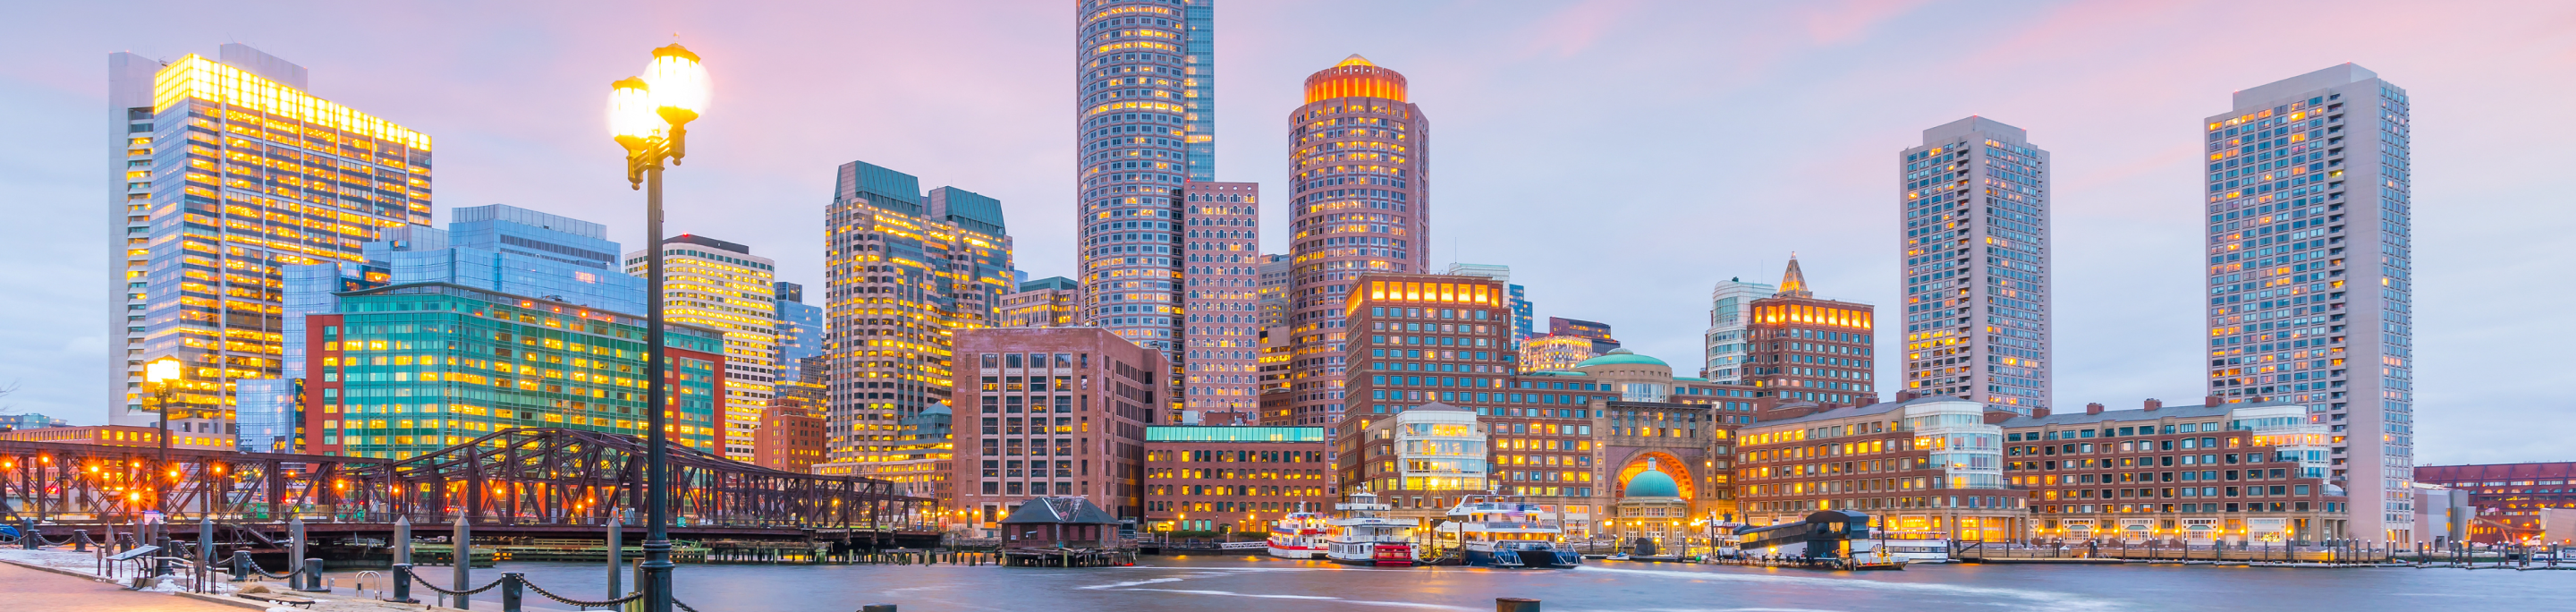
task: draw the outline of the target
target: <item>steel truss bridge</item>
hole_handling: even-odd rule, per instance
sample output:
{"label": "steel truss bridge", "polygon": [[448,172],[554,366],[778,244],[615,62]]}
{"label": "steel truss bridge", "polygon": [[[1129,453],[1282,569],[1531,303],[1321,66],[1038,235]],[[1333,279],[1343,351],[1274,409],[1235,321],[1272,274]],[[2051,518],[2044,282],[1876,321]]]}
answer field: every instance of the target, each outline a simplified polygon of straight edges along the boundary
{"label": "steel truss bridge", "polygon": [[[175,532],[192,533],[201,519],[259,532],[280,532],[290,517],[327,525],[326,532],[390,532],[383,527],[402,516],[422,528],[464,520],[476,525],[477,532],[590,533],[614,516],[640,530],[648,443],[633,436],[557,428],[530,428],[490,434],[460,445],[404,460],[35,442],[0,441],[0,520],[15,526],[33,519],[52,537],[89,524],[94,538],[108,525],[130,525],[154,512]],[[900,495],[890,481],[852,476],[821,476],[766,469],[672,444],[669,454],[670,499],[675,532],[740,537],[862,538],[886,540],[901,532],[919,536],[936,533],[934,500]]]}

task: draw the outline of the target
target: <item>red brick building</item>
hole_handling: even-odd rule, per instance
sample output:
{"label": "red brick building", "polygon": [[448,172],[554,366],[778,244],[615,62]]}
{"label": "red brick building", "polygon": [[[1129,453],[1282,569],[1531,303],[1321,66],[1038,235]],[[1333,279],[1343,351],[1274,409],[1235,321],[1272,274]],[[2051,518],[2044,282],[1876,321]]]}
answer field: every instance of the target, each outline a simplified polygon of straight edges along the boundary
{"label": "red brick building", "polygon": [[1145,515],[1147,529],[1158,531],[1265,531],[1269,522],[1295,511],[1326,512],[1337,497],[1323,428],[1284,426],[1156,426],[1147,428],[1145,464]]}
{"label": "red brick building", "polygon": [[1802,520],[1807,513],[1823,510],[1853,510],[1871,515],[1873,527],[1915,537],[1977,541],[2021,541],[2028,515],[2024,491],[2013,489],[2002,479],[2003,429],[1986,421],[1982,404],[1942,396],[1846,408],[1804,403],[1778,405],[1739,430],[1735,479],[1740,507],[1750,525],[1769,525]]}
{"label": "red brick building", "polygon": [[1001,328],[961,331],[956,335],[953,393],[955,459],[948,481],[953,495],[946,507],[969,514],[966,521],[989,531],[1027,499],[1048,496],[1081,496],[1121,519],[1141,516],[1145,428],[1168,401],[1170,367],[1161,352],[1142,348],[1099,327],[1058,328]]}
{"label": "red brick building", "polygon": [[1753,301],[1747,338],[1752,347],[1746,380],[1765,389],[1764,396],[1842,406],[1877,404],[1873,348],[1874,307],[1864,304],[1814,298],[1794,258],[1789,263],[1778,294]]}
{"label": "red brick building", "polygon": [[2164,406],[2159,400],[2146,400],[2141,409],[2111,411],[2096,402],[2080,413],[2053,414],[2043,407],[2024,418],[1996,408],[1984,413],[2005,431],[2005,475],[2010,485],[2029,494],[2032,539],[2127,541],[2180,539],[2205,542],[2312,541],[2349,537],[2347,495],[2329,481],[2331,433],[2326,425],[2311,423],[2303,406],[2279,402],[2226,404],[2210,399],[2202,406]]}
{"label": "red brick building", "polygon": [[824,462],[827,447],[825,423],[818,406],[809,406],[810,399],[782,394],[774,399],[763,412],[759,429],[755,430],[753,444],[757,465],[778,470],[801,473],[813,473],[813,465]]}
{"label": "red brick building", "polygon": [[2541,509],[2576,509],[2576,487],[2569,486],[2576,478],[2576,462],[2532,463],[2434,466],[2420,466],[2413,469],[2416,482],[2440,485],[2469,492],[2470,506],[2477,508],[2476,520],[2469,526],[2469,541],[2485,543],[2518,542],[2542,535]]}

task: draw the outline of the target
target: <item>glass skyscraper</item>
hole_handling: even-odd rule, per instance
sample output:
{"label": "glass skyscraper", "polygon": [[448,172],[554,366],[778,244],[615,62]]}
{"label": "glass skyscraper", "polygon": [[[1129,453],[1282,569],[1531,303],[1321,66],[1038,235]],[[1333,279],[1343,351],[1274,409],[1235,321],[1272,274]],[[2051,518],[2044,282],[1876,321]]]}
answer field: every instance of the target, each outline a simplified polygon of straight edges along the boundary
{"label": "glass skyscraper", "polygon": [[218,60],[192,54],[164,64],[126,52],[109,55],[109,237],[123,256],[111,258],[110,337],[125,339],[106,373],[117,408],[110,410],[111,424],[146,425],[160,420],[145,404],[141,364],[164,356],[187,364],[174,430],[231,424],[233,381],[277,378],[282,370],[282,269],[293,265],[365,261],[360,247],[384,230],[430,222],[430,138],[402,126],[305,93],[305,69],[241,44],[226,44]]}
{"label": "glass skyscraper", "polygon": [[2024,415],[2050,406],[2052,389],[2051,272],[2051,209],[2049,152],[2029,143],[2022,129],[1978,116],[1923,130],[1921,144],[1900,153],[1903,278],[1905,301],[1904,389],[1925,396],[1953,396]]}
{"label": "glass skyscraper", "polygon": [[925,414],[948,414],[957,333],[995,326],[1003,295],[1014,291],[1012,253],[999,201],[953,187],[941,187],[924,196],[917,177],[857,160],[839,167],[832,202],[826,212],[826,353],[829,387],[825,418],[829,434],[828,463],[815,466],[818,474],[900,477],[911,483],[921,474],[945,475],[937,466],[950,460],[948,440],[920,440]]}
{"label": "glass skyscraper", "polygon": [[[1076,226],[1079,230],[1078,274],[1084,291],[1076,313],[1077,320],[1104,327],[1140,346],[1164,352],[1176,368],[1180,366],[1184,330],[1183,183],[1199,176],[1212,177],[1212,165],[1192,168],[1191,148],[1194,105],[1204,106],[1212,123],[1213,97],[1194,98],[1193,70],[1212,70],[1212,55],[1193,55],[1190,22],[1194,16],[1212,23],[1212,5],[1188,5],[1178,0],[1094,0],[1076,3],[1076,115],[1078,137]],[[1212,91],[1213,73],[1202,82]]]}
{"label": "glass skyscraper", "polygon": [[2412,472],[2411,155],[2410,98],[2406,91],[2351,63],[2235,92],[2231,110],[2204,120],[2208,241],[2209,393],[2229,403],[2276,401],[2306,405],[2313,420],[2329,425],[2337,443],[2332,453],[2332,481],[2344,487],[2352,508],[2350,537],[2372,542],[2413,542]]}
{"label": "glass skyscraper", "polygon": [[[778,322],[778,357],[777,379],[781,381],[800,380],[804,378],[800,365],[805,358],[823,354],[825,326],[824,312],[821,307],[804,303],[804,289],[800,284],[780,281],[774,283],[775,317]],[[805,381],[820,384],[820,380]]]}
{"label": "glass skyscraper", "polygon": [[507,205],[498,204],[452,209],[453,217],[446,230],[423,227],[401,228],[387,233],[384,239],[365,246],[368,261],[389,271],[391,283],[444,282],[509,294],[533,296],[626,314],[644,313],[645,279],[619,271],[617,253],[621,245],[606,238],[604,225]]}
{"label": "glass skyscraper", "polygon": [[1214,7],[1216,0],[1183,0],[1184,4],[1185,98],[1186,114],[1185,154],[1188,180],[1196,182],[1215,181],[1215,124],[1217,105],[1215,94]]}

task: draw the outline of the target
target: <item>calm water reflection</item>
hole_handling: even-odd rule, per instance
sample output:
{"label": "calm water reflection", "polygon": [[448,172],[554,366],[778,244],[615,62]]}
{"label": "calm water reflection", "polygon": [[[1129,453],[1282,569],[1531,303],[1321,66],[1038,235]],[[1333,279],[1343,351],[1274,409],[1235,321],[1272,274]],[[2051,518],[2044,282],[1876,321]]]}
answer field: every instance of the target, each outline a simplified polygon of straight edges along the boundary
{"label": "calm water reflection", "polygon": [[[1946,565],[1862,574],[1667,564],[1590,561],[1580,569],[1499,571],[1461,568],[1367,569],[1256,557],[1177,556],[1146,558],[1149,566],[1069,570],[941,566],[682,566],[677,576],[682,599],[705,612],[849,612],[866,603],[896,603],[906,612],[1115,610],[1121,612],[1238,612],[1376,609],[1491,610],[1493,597],[1541,598],[1550,612],[1588,611],[1826,610],[1851,611],[2050,610],[2054,611],[2243,610],[2364,612],[2382,610],[2576,610],[2576,571],[2533,572],[2393,569],[2308,570],[2155,566],[2070,567]],[[507,563],[499,570],[477,570],[478,584],[507,571],[523,572],[540,585],[575,596],[596,597],[604,586],[603,571],[594,566],[558,563]],[[478,599],[478,609],[493,609],[498,599],[490,593]],[[443,577],[444,568],[422,568],[421,574]]]}

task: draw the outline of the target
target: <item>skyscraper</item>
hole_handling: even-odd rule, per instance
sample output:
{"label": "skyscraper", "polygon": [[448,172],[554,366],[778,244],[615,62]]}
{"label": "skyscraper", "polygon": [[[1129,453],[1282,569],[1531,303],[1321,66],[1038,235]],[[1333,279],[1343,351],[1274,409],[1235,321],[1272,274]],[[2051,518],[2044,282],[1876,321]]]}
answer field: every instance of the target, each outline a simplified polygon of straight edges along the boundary
{"label": "skyscraper", "polygon": [[[823,354],[826,326],[822,307],[804,303],[803,287],[797,283],[780,281],[774,283],[775,317],[778,322],[776,377],[779,381],[803,379],[801,364],[805,358]],[[809,407],[819,413],[819,405]],[[821,383],[820,379],[806,382]]]}
{"label": "skyscraper", "polygon": [[1876,402],[1873,305],[1815,298],[1794,256],[1789,262],[1776,294],[1749,303],[1748,339],[1753,340],[1745,375],[1753,386],[1763,388],[1765,397],[1839,405],[1868,405]]}
{"label": "skyscraper", "polygon": [[108,238],[122,250],[109,264],[112,312],[107,337],[125,339],[108,368],[112,424],[145,425],[160,420],[143,402],[142,363],[168,356],[185,363],[187,376],[176,396],[178,418],[230,422],[233,380],[277,378],[282,368],[281,270],[288,265],[363,261],[361,245],[386,229],[430,222],[430,137],[304,92],[306,69],[246,46],[226,43],[218,60],[192,54],[164,64],[129,53],[113,53],[109,58]]}
{"label": "skyscraper", "polygon": [[1428,236],[1428,120],[1417,105],[1407,102],[1406,79],[1354,54],[1334,66],[1312,74],[1305,80],[1305,103],[1290,113],[1292,193],[1290,312],[1287,322],[1293,348],[1291,389],[1300,423],[1336,423],[1344,409],[1345,299],[1360,275],[1370,273],[1428,274]]}
{"label": "skyscraper", "polygon": [[1184,282],[1186,311],[1183,401],[1186,411],[1257,412],[1257,362],[1261,332],[1258,303],[1259,229],[1258,184],[1250,183],[1192,182],[1184,188],[1185,212]]}
{"label": "skyscraper", "polygon": [[2346,488],[2352,504],[2352,539],[2410,543],[2412,438],[2410,99],[2406,91],[2353,64],[2343,64],[2234,93],[2232,110],[2206,119],[2210,393],[2230,403],[2284,401],[2305,405],[2313,419],[2328,424],[2340,443],[2334,451],[2333,479]]}
{"label": "skyscraper", "polygon": [[1217,0],[1182,0],[1185,5],[1184,57],[1186,64],[1184,71],[1186,121],[1185,150],[1188,178],[1192,181],[1215,181],[1215,122],[1217,106],[1215,94],[1214,5]]}
{"label": "skyscraper", "polygon": [[1901,153],[1905,317],[1906,388],[1919,394],[1961,397],[2024,415],[2051,404],[2050,185],[2049,153],[2028,143],[2023,129],[1974,116],[1924,130],[1921,145]]}
{"label": "skyscraper", "polygon": [[1704,334],[1704,366],[1701,376],[1719,384],[1746,384],[1743,369],[1752,348],[1745,332],[1750,322],[1749,307],[1752,301],[1773,295],[1778,289],[1768,284],[1742,282],[1739,277],[1716,283],[1712,291],[1708,330]]}
{"label": "skyscraper", "polygon": [[826,275],[827,354],[830,390],[825,417],[830,436],[829,463],[815,467],[818,474],[879,476],[931,487],[940,483],[920,481],[950,458],[948,440],[923,440],[903,428],[943,423],[949,412],[954,339],[957,332],[994,326],[1002,296],[1013,290],[1011,245],[998,201],[952,187],[941,187],[925,198],[916,177],[857,160],[839,167],[833,201],[827,210]]}
{"label": "skyscraper", "polygon": [[[664,258],[664,308],[666,320],[722,330],[724,338],[726,376],[723,422],[725,447],[716,451],[727,458],[748,463],[758,460],[753,438],[774,388],[778,367],[778,327],[774,260],[752,255],[747,245],[690,234],[666,238],[661,248]],[[647,251],[625,254],[629,275],[646,275]]]}
{"label": "skyscraper", "polygon": [[[1193,99],[1192,71],[1213,57],[1189,55],[1192,33],[1183,3],[1170,0],[1094,0],[1076,4],[1077,174],[1080,190],[1075,209],[1080,239],[1078,278],[1085,292],[1076,317],[1147,348],[1165,352],[1168,362],[1177,365],[1185,323],[1182,294],[1182,184],[1200,173],[1190,167],[1191,104],[1213,104],[1213,98]],[[1204,13],[1213,7],[1193,4]]]}

